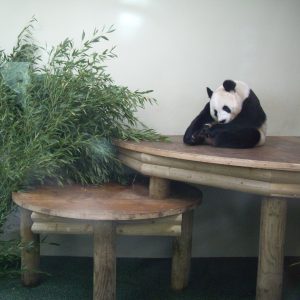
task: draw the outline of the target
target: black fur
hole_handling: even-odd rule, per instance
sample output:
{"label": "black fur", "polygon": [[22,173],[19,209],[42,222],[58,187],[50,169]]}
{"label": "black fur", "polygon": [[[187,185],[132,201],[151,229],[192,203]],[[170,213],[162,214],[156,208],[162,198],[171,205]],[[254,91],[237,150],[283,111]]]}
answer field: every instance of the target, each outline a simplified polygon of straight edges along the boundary
{"label": "black fur", "polygon": [[226,80],[223,82],[223,86],[225,90],[225,91],[229,92],[234,90],[236,86],[236,83],[234,81],[230,80]]}
{"label": "black fur", "polygon": [[205,137],[202,133],[203,129],[205,128],[205,124],[210,123],[214,121],[210,114],[210,103],[208,102],[198,116],[195,118],[187,129],[183,138],[184,143],[187,144],[192,145],[196,145],[203,144],[205,139]]}
{"label": "black fur", "polygon": [[195,118],[187,129],[184,135],[183,140],[185,144],[192,145],[209,144],[217,147],[240,148],[252,148],[260,141],[260,133],[258,130],[266,120],[266,115],[262,108],[258,99],[254,92],[250,89],[249,97],[244,100],[241,112],[231,122],[224,124],[219,123],[215,124],[213,119],[210,114],[210,102],[207,103],[205,107],[197,117]]}
{"label": "black fur", "polygon": [[213,93],[213,92],[208,86],[207,88],[207,93],[209,98],[211,98],[211,97]]}

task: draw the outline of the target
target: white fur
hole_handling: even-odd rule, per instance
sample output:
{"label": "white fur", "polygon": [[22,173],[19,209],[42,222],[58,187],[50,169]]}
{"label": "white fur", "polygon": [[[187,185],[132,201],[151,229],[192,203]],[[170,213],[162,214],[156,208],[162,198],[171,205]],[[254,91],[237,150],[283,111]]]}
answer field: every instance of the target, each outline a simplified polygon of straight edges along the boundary
{"label": "white fur", "polygon": [[236,93],[240,95],[241,99],[243,99],[243,102],[247,97],[248,99],[248,97],[250,93],[250,89],[248,85],[244,82],[240,81],[236,80],[238,81],[235,81],[236,85],[235,89]]}
{"label": "white fur", "polygon": [[[210,113],[213,119],[218,122],[225,121],[224,123],[228,123],[234,119],[241,111],[243,102],[249,95],[250,89],[247,84],[241,81],[235,81],[236,84],[235,91],[226,92],[222,85],[216,89],[212,95],[210,102]],[[223,110],[224,105],[230,107],[231,113],[229,113]],[[218,113],[217,118],[214,113],[215,109]]]}
{"label": "white fur", "polygon": [[259,129],[258,127],[258,130],[260,134],[260,139],[257,145],[255,146],[260,146],[264,144],[266,139],[266,137],[267,125],[266,120]]}

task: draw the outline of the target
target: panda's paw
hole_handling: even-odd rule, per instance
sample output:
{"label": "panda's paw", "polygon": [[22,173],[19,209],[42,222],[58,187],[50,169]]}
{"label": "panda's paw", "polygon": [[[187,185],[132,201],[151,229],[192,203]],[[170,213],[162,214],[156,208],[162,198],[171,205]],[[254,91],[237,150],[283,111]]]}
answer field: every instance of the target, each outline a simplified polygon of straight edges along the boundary
{"label": "panda's paw", "polygon": [[207,128],[205,131],[205,137],[208,138],[215,138],[217,131],[212,128]]}
{"label": "panda's paw", "polygon": [[205,125],[204,123],[204,128],[208,128],[207,129],[212,127],[214,125],[210,123],[206,123]]}
{"label": "panda's paw", "polygon": [[209,128],[208,127],[207,132],[206,137],[209,138],[215,139],[216,137],[224,131],[224,124],[214,124]]}
{"label": "panda's paw", "polygon": [[211,126],[209,127],[207,127],[203,129],[203,133],[205,134],[205,138],[204,142],[205,144],[214,146],[215,145],[215,141],[217,136],[217,131]]}
{"label": "panda's paw", "polygon": [[191,138],[193,143],[200,144],[202,144],[204,142],[205,136],[202,131],[203,130],[199,130],[194,133],[193,134]]}
{"label": "panda's paw", "polygon": [[208,137],[210,129],[211,129],[212,125],[213,124],[205,124],[202,129],[201,129],[199,134],[205,138]]}
{"label": "panda's paw", "polygon": [[211,137],[206,137],[205,140],[205,144],[213,146],[216,146],[216,139]]}

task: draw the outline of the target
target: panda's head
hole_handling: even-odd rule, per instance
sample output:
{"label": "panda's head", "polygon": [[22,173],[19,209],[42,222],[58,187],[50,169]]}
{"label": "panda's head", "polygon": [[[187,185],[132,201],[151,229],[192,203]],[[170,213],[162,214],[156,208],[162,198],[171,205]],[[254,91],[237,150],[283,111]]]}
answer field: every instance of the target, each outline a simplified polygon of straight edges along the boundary
{"label": "panda's head", "polygon": [[211,89],[207,88],[207,92],[210,99],[210,113],[212,117],[216,122],[221,123],[228,123],[234,119],[241,111],[244,100],[248,97],[250,92],[250,88],[245,83],[241,81],[225,80],[222,86],[218,87],[214,92]]}

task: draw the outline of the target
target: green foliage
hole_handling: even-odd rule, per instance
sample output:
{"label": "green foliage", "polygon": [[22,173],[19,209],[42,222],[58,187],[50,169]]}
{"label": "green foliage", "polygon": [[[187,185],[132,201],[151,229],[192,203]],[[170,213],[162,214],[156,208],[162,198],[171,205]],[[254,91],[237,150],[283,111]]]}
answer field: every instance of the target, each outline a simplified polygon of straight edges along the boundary
{"label": "green foliage", "polygon": [[12,277],[20,274],[20,242],[19,242],[15,240],[5,241],[0,241],[0,278],[10,276]]}
{"label": "green foliage", "polygon": [[[138,121],[135,115],[137,109],[144,108],[146,103],[152,104],[155,100],[147,96],[150,91],[131,91],[127,87],[116,85],[106,70],[105,62],[116,57],[113,48],[97,52],[94,47],[108,40],[107,35],[114,31],[112,27],[101,31],[95,30],[89,39],[83,31],[80,47],[76,47],[71,39],[67,38],[57,46],[48,51],[34,42],[32,32],[34,19],[18,36],[17,43],[10,55],[0,50],[0,220],[0,227],[11,207],[10,197],[12,192],[36,184],[40,184],[50,179],[60,184],[71,181],[83,184],[99,184],[112,180],[122,180],[122,167],[115,154],[115,150],[111,142],[113,138],[141,140],[161,140],[161,136]],[[42,62],[41,57],[47,56],[47,62]]]}
{"label": "green foliage", "polygon": [[[0,279],[6,277],[13,277],[20,276],[26,269],[21,267],[21,251],[23,250],[27,252],[34,251],[36,246],[33,241],[28,243],[24,243],[14,239],[10,240],[3,240],[5,241],[0,240]],[[46,242],[47,236],[46,236],[39,242],[40,246],[43,244],[55,246],[59,246],[59,244],[52,242]],[[40,270],[36,270],[36,272],[46,275],[51,275],[48,273]]]}

